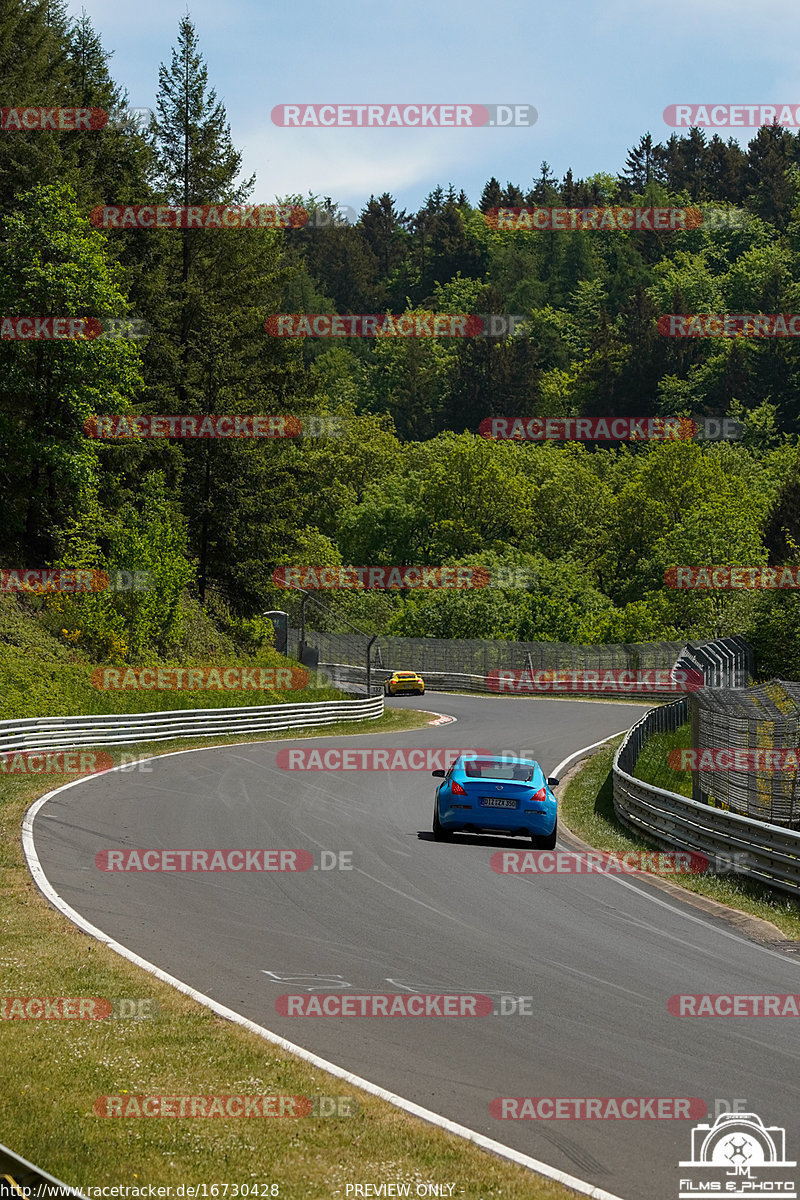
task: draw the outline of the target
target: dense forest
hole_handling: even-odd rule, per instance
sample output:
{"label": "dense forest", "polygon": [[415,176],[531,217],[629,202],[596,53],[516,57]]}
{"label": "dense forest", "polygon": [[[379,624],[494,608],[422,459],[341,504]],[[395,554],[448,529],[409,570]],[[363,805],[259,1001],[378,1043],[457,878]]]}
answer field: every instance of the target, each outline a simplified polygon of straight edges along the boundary
{"label": "dense forest", "polygon": [[[557,180],[547,164],[519,163],[519,184],[490,179],[474,203],[452,183],[435,188],[416,212],[400,211],[380,182],[355,221],[338,220],[335,197],[270,195],[269,179],[242,179],[242,159],[188,15],[165,53],[149,126],[125,117],[126,93],[86,15],[74,22],[57,0],[0,0],[0,67],[7,105],[98,108],[118,117],[90,131],[0,131],[0,316],[132,318],[148,323],[148,337],[61,341],[0,339],[0,566],[148,570],[155,586],[143,592],[37,598],[63,636],[99,661],[134,662],[181,651],[199,621],[257,640],[266,636],[257,614],[296,602],[272,582],[275,569],[285,564],[482,565],[507,584],[466,591],[323,593],[329,610],[370,631],[436,636],[601,642],[688,639],[740,631],[755,644],[764,671],[800,679],[800,606],[795,592],[678,592],[664,586],[670,565],[800,563],[800,355],[794,338],[664,338],[656,325],[662,313],[800,313],[800,136],[777,126],[761,128],[745,148],[695,129],[660,143],[647,134],[628,153],[624,173]],[[676,440],[625,444],[492,441],[479,435],[480,423],[490,416],[732,416],[743,428],[738,441]],[[91,417],[119,413],[336,415],[341,431],[329,437],[99,440],[85,434]],[[264,322],[283,313],[515,314],[523,319],[512,337],[289,338],[269,336]],[[280,202],[326,216],[286,229],[100,229],[91,211],[106,204],[232,205]],[[622,205],[700,207],[704,223],[686,231],[509,231],[492,227],[491,209],[528,205],[580,207]]]}

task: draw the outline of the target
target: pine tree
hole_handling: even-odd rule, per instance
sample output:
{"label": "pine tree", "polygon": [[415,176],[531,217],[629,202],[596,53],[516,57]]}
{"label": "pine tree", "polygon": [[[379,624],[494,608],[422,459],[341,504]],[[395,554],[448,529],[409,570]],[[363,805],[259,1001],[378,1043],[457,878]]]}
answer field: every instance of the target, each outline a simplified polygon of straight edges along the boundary
{"label": "pine tree", "polygon": [[561,188],[561,194],[565,207],[575,207],[577,199],[577,188],[574,182],[571,168],[569,168],[564,177]]}
{"label": "pine tree", "polygon": [[[87,208],[103,203],[133,199],[140,203],[150,197],[148,176],[152,154],[141,129],[133,122],[119,120],[127,102],[126,93],[112,79],[108,66],[110,54],[106,52],[85,11],[69,30],[67,46],[67,65],[73,102],[81,107],[100,108],[109,114],[109,124],[86,136],[74,139],[75,187]],[[136,261],[135,241],[128,240],[116,243],[115,250],[130,261]]]}
{"label": "pine tree", "polygon": [[[0,0],[0,78],[3,82],[3,105],[12,108],[51,106],[70,103],[69,76],[67,61],[67,24],[62,5],[40,0],[30,3],[25,0]],[[0,137],[0,204],[5,210],[16,196],[39,184],[65,178],[70,142],[74,142],[75,134],[33,130],[5,132]]]}
{"label": "pine tree", "polygon": [[208,90],[208,69],[199,51],[196,30],[187,15],[180,22],[177,47],[173,50],[170,68],[160,65],[155,133],[156,151],[156,185],[170,204],[242,203],[252,193],[255,175],[237,186],[233,183],[241,169],[242,156],[233,146],[224,106],[219,102],[214,89]]}
{"label": "pine tree", "polygon": [[626,168],[620,178],[628,187],[632,193],[641,194],[650,182],[664,182],[665,173],[663,168],[664,150],[659,144],[653,142],[652,136],[648,133],[640,139],[636,147],[630,150],[626,159]]}
{"label": "pine tree", "polygon": [[557,186],[557,179],[552,174],[550,165],[544,160],[541,164],[539,177],[535,180],[532,192],[532,203],[539,205],[552,205],[559,203],[560,197]]}
{"label": "pine tree", "polygon": [[485,213],[494,208],[501,206],[502,202],[502,190],[498,181],[495,177],[491,177],[483,189],[479,203],[479,208],[481,212]]}
{"label": "pine tree", "polygon": [[762,127],[750,142],[748,148],[748,160],[745,174],[748,198],[753,209],[762,219],[771,222],[781,230],[785,229],[793,209],[798,201],[798,185],[795,164],[795,140],[788,131],[775,124]]}
{"label": "pine tree", "polygon": [[380,265],[381,274],[385,279],[394,267],[403,258],[404,227],[408,219],[405,209],[399,213],[395,209],[394,201],[389,193],[383,193],[377,201],[373,195],[360,216],[360,225],[365,239]]}
{"label": "pine tree", "polygon": [[735,140],[731,137],[726,144],[718,135],[714,133],[707,146],[707,174],[709,199],[738,205],[744,199],[744,176],[748,157]]}
{"label": "pine tree", "polygon": [[506,186],[503,190],[502,195],[502,205],[508,207],[521,207],[525,205],[526,200],[520,188],[508,181]]}
{"label": "pine tree", "polygon": [[[150,371],[150,392],[157,411],[197,412],[267,412],[276,406],[276,387],[292,395],[302,354],[296,346],[266,336],[263,323],[279,295],[282,267],[281,234],[270,229],[171,229],[142,236],[163,240],[162,274],[153,281],[154,342],[161,344],[161,376]],[[230,599],[254,601],[240,563],[254,556],[254,539],[267,545],[288,515],[283,507],[285,464],[284,447],[274,444],[207,441],[182,447],[184,505],[198,562],[198,589],[202,600],[211,581],[223,587]],[[170,67],[160,66],[155,119],[149,136],[154,150],[154,184],[169,204],[241,204],[253,190],[254,176],[237,185],[243,157],[233,146],[225,110],[208,84],[208,75],[193,25],[187,16],[182,19]]]}

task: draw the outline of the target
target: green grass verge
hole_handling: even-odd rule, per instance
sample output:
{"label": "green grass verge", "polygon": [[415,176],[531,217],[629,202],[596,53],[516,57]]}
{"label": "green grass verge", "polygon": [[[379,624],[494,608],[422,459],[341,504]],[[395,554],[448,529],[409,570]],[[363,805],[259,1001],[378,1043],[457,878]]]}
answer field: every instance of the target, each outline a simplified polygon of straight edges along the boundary
{"label": "green grass verge", "polygon": [[[560,800],[560,809],[566,826],[590,845],[600,850],[622,853],[636,849],[651,849],[651,845],[627,831],[617,819],[614,812],[611,768],[615,751],[623,738],[618,737],[590,757],[568,783]],[[733,875],[676,875],[669,875],[669,881],[690,891],[773,923],[789,938],[800,941],[800,904],[744,877]],[[662,749],[655,748],[648,754],[654,763],[666,762],[664,747],[672,748],[674,739],[680,731],[651,740],[662,743]],[[673,782],[679,774],[670,772],[672,783],[658,781],[657,785],[679,791]],[[645,778],[638,773],[642,755],[637,766],[637,777]],[[656,782],[649,775],[646,782]]]}
{"label": "green grass verge", "polygon": [[[239,645],[216,629],[207,618],[194,614],[194,636],[162,658],[152,655],[139,661],[93,661],[81,644],[72,644],[63,638],[70,630],[57,631],[62,621],[39,602],[28,602],[0,593],[0,720],[21,720],[40,717],[134,713],[316,702],[353,697],[329,685],[324,677],[312,671],[304,671],[297,662],[278,654],[271,646]],[[159,690],[143,685],[158,680],[147,676],[141,686],[130,673],[149,669],[173,672],[195,670],[220,672],[220,678],[194,676],[191,688],[175,686],[190,683],[189,677],[172,675]],[[239,688],[226,687],[223,674],[229,667],[248,673]],[[272,679],[280,686],[270,686],[271,672],[281,670],[294,674]],[[118,678],[102,674],[109,671],[118,672]],[[269,675],[258,675],[263,668]]]}
{"label": "green grass verge", "polygon": [[690,748],[691,742],[690,722],[686,722],[673,732],[653,735],[645,741],[633,772],[634,777],[659,788],[683,795],[692,798],[692,776],[690,771],[675,770],[669,766],[669,755],[671,751]]}
{"label": "green grass verge", "polygon": [[[317,685],[326,683],[313,672],[307,672],[307,685],[293,688],[257,687],[251,685],[276,678],[274,671],[294,671],[291,682],[306,682],[298,678],[299,664],[268,649],[256,657],[166,660],[146,665],[156,671],[198,670],[220,672],[220,680],[208,686],[170,690],[130,685],[135,682],[130,673],[144,669],[141,664],[116,668],[66,659],[36,658],[36,669],[32,670],[31,655],[20,648],[0,644],[0,719],[22,720],[37,717],[151,712],[251,706],[285,703],[304,703],[354,698],[335,688]],[[222,675],[229,668],[250,673],[245,679],[248,685],[236,690],[225,690]],[[102,684],[105,677],[98,672],[113,670],[118,672],[118,682],[126,685],[120,690],[95,686],[93,679]],[[188,674],[182,677],[172,674],[172,683],[188,682]],[[267,670],[270,675],[259,675],[260,670]]]}
{"label": "green grass verge", "polygon": [[[32,881],[23,858],[19,832],[24,810],[46,789],[42,777],[4,777],[0,805],[0,921],[4,996],[126,997],[156,1001],[155,1019],[90,1021],[0,1020],[0,1060],[6,1064],[0,1098],[0,1141],[66,1183],[84,1187],[197,1184],[279,1184],[281,1200],[323,1200],[344,1195],[346,1183],[410,1183],[453,1183],[452,1196],[481,1200],[567,1200],[576,1194],[486,1153],[328,1075],[214,1014],[84,935],[47,904]],[[355,1116],[290,1120],[228,1119],[110,1119],[94,1115],[95,1098],[122,1094],[350,1096],[358,1102]],[[430,717],[415,710],[388,710],[382,719],[291,732],[290,739],[370,732],[384,734],[428,725]],[[116,762],[135,751],[142,757],[184,748],[287,739],[286,730],[255,738],[185,739],[110,750]],[[47,788],[75,777],[48,778]]]}

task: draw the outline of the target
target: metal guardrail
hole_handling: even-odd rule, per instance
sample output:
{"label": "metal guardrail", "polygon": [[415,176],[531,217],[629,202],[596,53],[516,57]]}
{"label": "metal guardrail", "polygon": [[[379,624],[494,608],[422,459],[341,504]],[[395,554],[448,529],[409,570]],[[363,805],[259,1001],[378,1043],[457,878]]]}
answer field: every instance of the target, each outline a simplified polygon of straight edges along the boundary
{"label": "metal guardrail", "polygon": [[633,832],[661,846],[699,851],[710,858],[733,859],[736,872],[794,896],[800,895],[800,833],[750,818],[723,811],[635,779],[631,774],[646,739],[653,734],[674,731],[689,718],[689,700],[682,698],[676,702],[651,710],[629,731],[615,755],[612,769],[614,810],[620,822]]}
{"label": "metal guardrail", "polygon": [[[426,670],[422,673],[427,691],[442,692],[455,690],[487,694],[516,694],[524,696],[539,695],[543,696],[592,695],[600,698],[603,694],[589,685],[582,689],[571,686],[568,693],[557,689],[537,691],[522,690],[518,693],[506,692],[500,693],[489,687],[483,675],[448,672],[433,672]],[[319,662],[318,668],[331,686],[341,688],[348,687],[364,689],[365,668],[349,664]],[[675,692],[638,692],[631,690],[617,693],[612,696],[606,692],[606,698],[614,698],[618,695],[630,698],[643,698],[647,700],[660,697],[671,698]],[[391,671],[373,667],[371,675],[380,685],[392,675]]]}
{"label": "metal guardrail", "polygon": [[[489,689],[483,676],[452,673],[437,673],[425,672],[424,678],[426,690],[435,691],[457,690],[489,693]],[[325,676],[330,686],[340,688],[349,687],[364,691],[366,671],[364,667],[343,663],[320,663],[318,668],[321,674]],[[391,671],[373,667],[371,672],[372,678],[383,692],[383,682],[392,676]]]}
{"label": "metal guardrail", "polygon": [[40,718],[0,721],[0,752],[52,750],[67,750],[82,746],[125,745],[183,737],[213,737],[231,734],[300,728],[381,717],[384,709],[382,692],[363,699],[214,709],[182,710],[149,713]]}
{"label": "metal guardrail", "polygon": [[61,1197],[66,1200],[73,1196],[79,1200],[86,1200],[84,1194],[77,1189],[65,1184],[12,1151],[4,1145],[0,1145],[0,1197],[7,1196],[16,1200],[28,1198],[35,1200],[41,1197]]}

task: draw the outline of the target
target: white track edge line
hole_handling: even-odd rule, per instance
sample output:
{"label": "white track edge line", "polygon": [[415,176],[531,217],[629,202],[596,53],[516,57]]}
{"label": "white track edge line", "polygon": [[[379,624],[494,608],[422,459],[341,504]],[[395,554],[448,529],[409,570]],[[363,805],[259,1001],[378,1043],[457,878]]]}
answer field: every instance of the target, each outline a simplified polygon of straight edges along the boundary
{"label": "white track edge line", "polygon": [[[33,835],[33,821],[45,802],[84,781],[79,779],[62,786],[37,799],[26,812],[22,828],[22,846],[30,872],[38,888],[50,903],[80,929],[103,944],[109,949],[223,1017],[319,1068],[433,1125],[474,1144],[498,1157],[511,1161],[593,1200],[624,1200],[618,1196],[568,1174],[389,1091],[299,1046],[228,1008],[163,970],[111,938],[106,933],[90,923],[62,899],[47,879],[36,850]],[[174,754],[191,753],[195,750],[183,750]],[[583,749],[569,758],[583,754]]]}
{"label": "white track edge line", "polygon": [[552,774],[559,778],[559,772],[569,763],[574,759],[586,754],[590,750],[600,747],[617,737],[629,732],[629,728],[626,728],[587,746],[573,753],[560,762],[553,770]]}
{"label": "white track edge line", "polygon": [[[768,946],[752,938],[729,929],[720,928],[718,924],[696,915],[690,911],[691,905],[690,901],[681,896],[671,895],[669,901],[656,895],[647,878],[649,873],[637,870],[630,873],[634,878],[643,880],[644,886],[638,887],[629,879],[624,879],[612,872],[607,873],[602,876],[611,883],[627,888],[641,897],[662,907],[696,924],[712,930],[719,935],[777,958],[783,963],[790,962],[796,967],[800,964]],[[576,752],[567,757],[554,769],[553,774],[558,776],[560,770],[571,761],[627,732],[623,730]],[[731,908],[732,912],[743,911]],[[695,893],[688,892],[689,897]]]}

